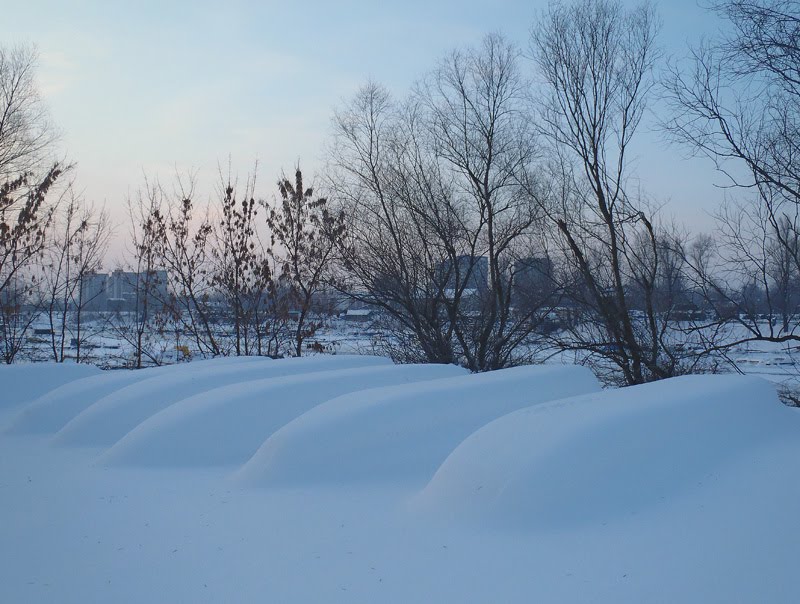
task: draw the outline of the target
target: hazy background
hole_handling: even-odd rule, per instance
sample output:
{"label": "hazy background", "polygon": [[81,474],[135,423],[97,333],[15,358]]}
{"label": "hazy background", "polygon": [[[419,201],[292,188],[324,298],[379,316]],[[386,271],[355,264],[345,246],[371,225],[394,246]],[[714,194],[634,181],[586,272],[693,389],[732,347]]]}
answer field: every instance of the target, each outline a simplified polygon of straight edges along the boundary
{"label": "hazy background", "polygon": [[[176,169],[198,171],[201,200],[208,199],[217,181],[217,167],[232,158],[233,168],[243,178],[258,159],[259,195],[271,198],[281,169],[290,170],[299,159],[308,178],[318,173],[333,108],[371,77],[400,96],[444,54],[456,47],[477,44],[485,33],[498,30],[526,50],[530,25],[548,3],[541,0],[480,2],[447,0],[409,1],[386,4],[371,2],[167,2],[52,1],[15,2],[6,7],[0,29],[1,43],[32,42],[39,47],[41,89],[62,134],[62,153],[77,164],[76,181],[88,200],[106,205],[117,225],[118,242],[110,252],[117,259],[126,233],[125,199],[143,182],[143,174],[168,181]],[[713,185],[723,183],[708,160],[687,158],[687,150],[667,143],[651,116],[644,125],[635,148],[637,173],[644,191],[653,199],[666,204],[664,212],[696,231],[712,228],[707,213],[719,204],[726,192]],[[716,33],[720,21],[692,0],[656,3],[663,25],[659,41],[665,56],[686,56],[689,45]]]}

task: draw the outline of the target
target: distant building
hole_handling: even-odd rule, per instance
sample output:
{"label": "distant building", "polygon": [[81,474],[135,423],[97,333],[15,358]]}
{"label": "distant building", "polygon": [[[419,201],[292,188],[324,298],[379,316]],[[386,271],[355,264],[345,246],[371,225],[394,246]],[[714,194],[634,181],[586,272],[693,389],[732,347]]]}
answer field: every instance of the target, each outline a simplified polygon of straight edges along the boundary
{"label": "distant building", "polygon": [[374,311],[373,309],[364,308],[360,309],[351,309],[346,312],[345,316],[345,320],[349,322],[366,323],[373,319]]}
{"label": "distant building", "polygon": [[107,293],[107,287],[108,275],[91,272],[81,278],[81,293],[80,297],[82,309],[88,311],[99,311],[106,310],[108,294]]}
{"label": "distant building", "polygon": [[532,257],[522,258],[515,262],[514,268],[513,295],[515,305],[539,304],[550,296],[553,290],[553,270],[551,258],[545,257]]}
{"label": "distant building", "polygon": [[449,259],[439,263],[438,270],[442,279],[446,280],[445,289],[452,291],[458,289],[482,292],[487,290],[490,282],[489,275],[488,258],[484,256],[461,255],[456,257],[455,263]]}
{"label": "distant building", "polygon": [[140,273],[125,271],[117,269],[108,277],[108,294],[109,300],[113,300],[114,310],[120,310],[131,311],[136,309],[139,293],[139,289],[144,287],[145,283],[144,279],[140,279]]}
{"label": "distant building", "polygon": [[529,289],[534,288],[540,288],[545,285],[549,285],[552,279],[553,270],[551,258],[544,257],[528,257],[519,259],[515,263],[515,282],[521,287]]}
{"label": "distant building", "polygon": [[130,311],[139,310],[143,307],[145,299],[150,307],[162,306],[168,297],[168,285],[167,272],[162,270],[152,271],[148,274],[125,271],[117,269],[108,276],[106,284],[106,299],[105,310],[120,311]]}

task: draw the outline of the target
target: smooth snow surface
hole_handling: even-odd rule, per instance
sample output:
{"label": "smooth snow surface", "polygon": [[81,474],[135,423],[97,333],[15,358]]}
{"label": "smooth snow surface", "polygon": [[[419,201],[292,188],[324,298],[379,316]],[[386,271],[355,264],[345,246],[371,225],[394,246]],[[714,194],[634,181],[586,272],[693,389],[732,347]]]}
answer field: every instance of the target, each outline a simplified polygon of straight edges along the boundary
{"label": "smooth snow surface", "polygon": [[561,528],[615,521],[686,494],[764,446],[797,439],[800,432],[800,414],[780,403],[772,386],[760,378],[729,376],[690,376],[542,404],[509,414],[480,429],[454,450],[416,502],[422,507],[429,507],[446,516],[472,515],[480,524]]}
{"label": "smooth snow surface", "polygon": [[6,410],[28,402],[45,393],[64,384],[89,376],[101,374],[101,370],[91,365],[64,363],[44,363],[36,364],[0,365],[0,410]]}
{"label": "smooth snow surface", "polygon": [[228,362],[211,370],[206,363],[192,370],[191,362],[186,371],[155,376],[129,385],[101,398],[66,424],[55,436],[55,441],[60,444],[83,446],[109,446],[150,416],[180,400],[205,391],[220,387],[268,377],[277,377],[330,369],[386,365],[391,362],[386,358],[368,356],[343,355],[301,359],[286,359],[276,362],[266,358],[258,362],[248,361],[234,363]]}
{"label": "smooth snow surface", "polygon": [[597,391],[597,382],[585,369],[567,366],[528,367],[475,376],[451,366],[393,366],[386,358],[337,356],[287,360],[225,359],[145,371],[100,373],[89,368],[48,365],[0,368],[3,419],[12,420],[8,431],[0,433],[0,603],[282,602],[402,603],[421,602],[753,603],[792,604],[800,601],[797,549],[800,541],[800,410],[781,406],[768,382],[735,376],[688,377],[618,390]]}
{"label": "smooth snow surface", "polygon": [[[124,437],[103,456],[101,463],[159,466],[204,466],[222,464],[243,463],[278,429],[320,403],[344,393],[390,384],[405,384],[401,388],[408,388],[408,383],[466,374],[466,370],[450,365],[387,365],[306,373],[284,377],[255,380],[210,390],[184,399],[149,418]],[[322,451],[316,444],[313,450]]]}
{"label": "smooth snow surface", "polygon": [[[91,376],[69,382],[44,394],[25,407],[7,429],[13,433],[52,433],[57,431],[78,414],[104,396],[128,385],[140,382],[148,378],[168,373],[175,376],[185,373],[195,373],[203,367],[219,367],[238,361],[230,357],[229,359],[206,360],[172,366],[155,367],[138,370],[117,370],[100,373],[92,366]],[[239,363],[257,360],[253,357],[245,357],[238,360]]]}
{"label": "smooth snow surface", "polygon": [[465,437],[495,418],[521,408],[545,401],[599,390],[599,383],[589,369],[575,366],[530,366],[438,380],[407,386],[395,386],[352,393],[329,401],[292,422],[269,439],[240,473],[241,483],[253,485],[273,485],[338,484],[379,482],[396,483],[410,482],[424,484],[447,456]]}

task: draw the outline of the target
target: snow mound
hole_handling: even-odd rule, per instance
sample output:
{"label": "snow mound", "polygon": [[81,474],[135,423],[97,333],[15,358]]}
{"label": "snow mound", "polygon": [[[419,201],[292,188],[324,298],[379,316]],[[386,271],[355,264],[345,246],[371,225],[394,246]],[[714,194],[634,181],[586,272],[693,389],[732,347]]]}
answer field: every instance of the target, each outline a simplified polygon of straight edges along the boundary
{"label": "snow mound", "polygon": [[448,455],[463,439],[495,418],[520,408],[545,401],[599,390],[599,385],[593,374],[584,367],[547,365],[521,367],[409,385],[396,386],[353,393],[329,401],[307,413],[274,434],[239,472],[236,479],[250,485],[340,484],[377,482],[425,484]]}
{"label": "snow mound", "polygon": [[315,406],[335,396],[367,388],[415,382],[464,374],[467,370],[451,365],[390,365],[326,371],[276,378],[261,379],[215,389],[181,400],[141,423],[106,452],[101,459],[101,463],[108,464],[160,466],[211,466],[246,462],[266,439],[279,428]]}
{"label": "snow mound", "polygon": [[[315,359],[287,361],[218,361],[145,371],[100,374],[149,376],[116,390],[124,399],[132,389],[141,396],[124,403],[150,406],[161,389],[172,398],[192,390],[191,384],[250,364],[260,379],[218,385],[181,400],[143,422],[107,453],[107,461],[193,463],[193,467],[103,467],[96,449],[54,447],[38,436],[0,434],[0,603],[279,602],[595,602],[599,604],[765,602],[800,603],[800,580],[796,559],[800,525],[795,503],[800,499],[800,410],[781,407],[771,386],[754,379],[706,376],[541,402],[504,414],[507,399],[527,393],[527,404],[569,388],[597,386],[584,371],[567,367],[533,378],[536,368],[407,384],[399,376],[420,377],[421,368],[375,364],[356,368],[314,367]],[[274,459],[250,458],[253,484],[274,484],[279,488],[249,488],[230,483],[231,465],[209,466],[232,452],[241,460],[238,438],[253,449],[281,412],[290,417],[323,400],[269,437]],[[94,397],[109,384],[89,378],[72,382],[75,398]],[[397,377],[396,386],[356,391],[376,384],[380,373]],[[289,468],[298,473],[297,488],[280,488]],[[101,418],[117,431],[119,418],[107,408]],[[48,380],[46,373],[64,368],[39,366],[32,379]],[[462,371],[453,367],[428,367],[426,375]],[[462,439],[465,419],[473,418],[478,428]],[[60,389],[61,404],[70,405],[67,387]],[[292,366],[294,374],[270,377]],[[342,387],[353,392],[331,399]]]}
{"label": "snow mound", "polygon": [[167,373],[172,375],[191,374],[234,365],[239,366],[256,361],[261,362],[270,360],[257,357],[222,357],[214,359],[199,360],[194,362],[132,370],[115,370],[73,381],[50,391],[26,405],[8,427],[7,432],[16,434],[55,433],[81,412],[105,396],[129,385]]}
{"label": "snow mound", "polygon": [[180,400],[212,389],[261,378],[285,376],[325,370],[384,365],[391,364],[391,360],[381,357],[350,355],[336,355],[278,360],[263,358],[257,361],[228,362],[219,367],[209,364],[188,364],[189,369],[179,372],[170,372],[131,384],[107,394],[69,421],[54,437],[56,443],[65,445],[86,446],[110,446],[147,418]]}
{"label": "snow mound", "polygon": [[62,363],[37,363],[35,364],[0,365],[0,383],[2,390],[0,394],[0,410],[9,408],[26,403],[38,397],[44,393],[63,384],[89,376],[98,374],[102,371],[95,366],[84,364]]}
{"label": "snow mound", "polygon": [[798,437],[800,415],[780,403],[772,386],[759,378],[735,376],[690,376],[547,403],[515,412],[496,420],[467,438],[447,459],[424,490],[413,500],[416,507],[431,513],[517,528],[528,526],[553,528],[580,527],[586,523],[599,524],[619,520],[679,497],[713,479],[716,473],[742,459],[746,460],[760,447]]}

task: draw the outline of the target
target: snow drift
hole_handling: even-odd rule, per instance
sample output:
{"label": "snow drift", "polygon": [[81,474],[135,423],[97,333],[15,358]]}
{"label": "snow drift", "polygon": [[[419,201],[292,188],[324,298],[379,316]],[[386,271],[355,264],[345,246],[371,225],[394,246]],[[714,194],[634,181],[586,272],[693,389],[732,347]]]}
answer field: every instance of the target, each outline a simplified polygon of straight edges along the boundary
{"label": "snow drift", "polygon": [[56,443],[64,445],[85,446],[110,446],[141,422],[157,412],[182,399],[211,389],[255,379],[284,376],[328,369],[366,366],[389,365],[391,360],[380,357],[348,355],[284,359],[278,361],[264,358],[242,362],[228,362],[219,367],[208,368],[205,364],[182,372],[171,372],[128,385],[109,394],[98,400],[67,423],[54,437]]}
{"label": "snow drift", "polygon": [[772,386],[760,378],[733,376],[689,376],[547,403],[514,412],[492,422],[467,439],[453,451],[415,502],[416,506],[448,516],[469,517],[482,524],[501,524],[516,528],[533,526],[554,528],[612,521],[681,496],[762,446],[799,438],[800,414],[780,403]]}
{"label": "snow drift", "polygon": [[410,383],[466,374],[466,370],[452,365],[380,365],[376,366],[315,372],[277,378],[260,379],[214,389],[184,399],[157,413],[136,427],[106,452],[100,460],[105,464],[164,466],[204,466],[243,463],[258,449],[262,442],[282,426],[331,397],[367,388],[397,384],[402,390]]}
{"label": "snow drift", "polygon": [[[793,604],[800,601],[796,556],[800,525],[793,502],[800,500],[800,410],[781,407],[771,386],[756,379],[721,376],[682,378],[638,387],[575,395],[598,387],[586,370],[570,367],[530,367],[473,377],[454,367],[394,367],[385,359],[316,358],[294,360],[230,359],[146,371],[98,373],[90,368],[33,365],[19,382],[1,369],[3,406],[25,404],[13,434],[0,432],[0,602],[60,603],[111,602],[597,602],[601,604],[763,602]],[[54,447],[21,431],[52,431],[72,416],[73,435],[88,442],[118,443],[98,459],[97,449]],[[239,485],[230,481],[232,466],[263,444],[241,472]],[[14,404],[5,396],[15,387]]]}
{"label": "snow drift", "polygon": [[7,409],[26,403],[47,392],[64,384],[92,375],[99,375],[102,371],[92,365],[64,363],[42,363],[38,364],[0,365],[0,410]]}
{"label": "snow drift", "polygon": [[[79,366],[91,368],[89,377],[74,380],[46,392],[25,406],[8,427],[7,432],[20,434],[29,433],[53,433],[57,431],[78,414],[101,398],[126,386],[167,373],[173,376],[211,370],[233,364],[249,363],[260,359],[254,357],[233,357],[198,361],[176,365],[146,368],[137,370],[116,370],[99,373],[95,368],[85,365]],[[41,374],[36,372],[37,381]]]}
{"label": "snow drift", "polygon": [[238,474],[238,480],[249,485],[343,484],[364,482],[423,483],[432,476],[438,466],[462,440],[491,420],[522,407],[549,400],[599,390],[599,385],[593,374],[584,367],[554,365],[520,367],[485,373],[357,392],[328,401],[295,420],[269,438]]}

